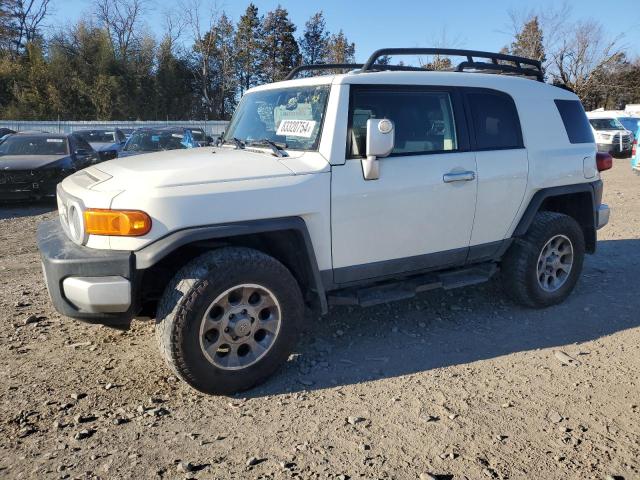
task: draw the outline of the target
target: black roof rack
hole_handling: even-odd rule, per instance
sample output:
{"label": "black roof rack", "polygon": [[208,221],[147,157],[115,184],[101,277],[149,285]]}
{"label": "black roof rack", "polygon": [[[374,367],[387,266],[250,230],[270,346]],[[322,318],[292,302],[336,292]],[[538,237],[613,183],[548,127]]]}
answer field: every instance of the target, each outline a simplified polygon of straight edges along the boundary
{"label": "black roof rack", "polygon": [[[284,80],[290,80],[295,78],[300,73],[304,71],[341,70],[361,70],[365,64],[347,63],[328,63],[326,64],[316,64],[302,65],[294,68],[287,76]],[[389,65],[377,64],[372,66],[371,71],[379,71],[383,70],[398,71],[425,71],[425,69],[420,67],[399,65]]]}
{"label": "black roof rack", "polygon": [[[427,68],[401,65],[388,65],[376,63],[381,57],[397,55],[426,55],[459,56],[466,57],[466,61],[461,62],[451,69],[456,72],[473,71],[484,71],[488,73],[497,73],[522,76],[535,79],[539,81],[544,81],[544,75],[540,61],[522,57],[498,53],[458,49],[430,48],[386,48],[375,51],[364,64],[335,63],[331,64],[320,64],[302,65],[295,68],[289,73],[285,80],[291,80],[304,71],[341,70],[357,70],[361,72],[384,71],[427,71]],[[476,61],[477,58],[491,61]]]}
{"label": "black roof rack", "polygon": [[[377,70],[376,61],[382,57],[397,55],[427,55],[460,56],[468,58],[454,67],[454,71],[461,72],[468,70],[485,70],[497,73],[502,73],[532,77],[544,82],[544,75],[540,61],[522,57],[504,54],[470,50],[437,48],[386,48],[375,51],[364,64],[362,70],[364,72]],[[491,60],[488,62],[476,61],[473,57]],[[500,63],[500,61],[512,63],[512,65]]]}

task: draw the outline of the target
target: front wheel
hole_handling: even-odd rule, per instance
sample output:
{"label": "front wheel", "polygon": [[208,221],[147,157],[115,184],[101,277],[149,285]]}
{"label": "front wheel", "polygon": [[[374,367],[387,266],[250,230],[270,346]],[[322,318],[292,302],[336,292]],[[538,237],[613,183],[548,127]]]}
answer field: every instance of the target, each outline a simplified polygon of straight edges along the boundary
{"label": "front wheel", "polygon": [[539,308],[561,303],[568,297],[574,288],[581,273],[585,251],[584,235],[580,226],[572,217],[554,212],[541,212],[536,215],[530,228],[523,238],[516,239],[503,259],[501,267],[502,272],[503,288],[512,299],[525,306]]}
{"label": "front wheel", "polygon": [[232,247],[208,252],[194,259],[177,273],[165,291],[158,310],[156,328],[158,342],[167,362],[177,375],[195,388],[205,393],[230,394],[250,388],[265,380],[286,360],[296,342],[304,310],[302,296],[297,282],[287,268],[274,258],[256,250]]}

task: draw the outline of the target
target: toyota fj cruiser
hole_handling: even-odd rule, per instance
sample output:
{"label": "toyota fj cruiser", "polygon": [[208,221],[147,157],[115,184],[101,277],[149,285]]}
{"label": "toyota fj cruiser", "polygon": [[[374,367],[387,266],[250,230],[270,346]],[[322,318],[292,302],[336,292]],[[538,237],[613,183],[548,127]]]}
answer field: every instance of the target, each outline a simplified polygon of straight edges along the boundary
{"label": "toyota fj cruiser", "polygon": [[[322,65],[297,68],[285,81],[253,88],[244,95],[218,147],[160,152],[106,162],[75,173],[58,186],[59,219],[39,225],[38,238],[47,285],[57,311],[72,318],[115,325],[139,316],[156,317],[158,343],[169,365],[191,386],[208,393],[228,393],[250,388],[268,377],[289,356],[308,306],[324,314],[332,304],[371,305],[410,297],[418,292],[437,287],[448,289],[486,281],[498,272],[506,291],[516,302],[533,308],[554,305],[568,297],[580,275],[585,254],[596,251],[596,231],[607,223],[610,209],[601,203],[602,187],[599,171],[612,165],[608,154],[597,156],[593,134],[581,103],[573,93],[543,83],[540,62],[501,54],[443,49],[385,49],[375,52],[364,65]],[[467,59],[448,72],[376,64],[382,56],[402,54],[463,56]],[[334,73],[312,76],[313,71],[329,70]]]}

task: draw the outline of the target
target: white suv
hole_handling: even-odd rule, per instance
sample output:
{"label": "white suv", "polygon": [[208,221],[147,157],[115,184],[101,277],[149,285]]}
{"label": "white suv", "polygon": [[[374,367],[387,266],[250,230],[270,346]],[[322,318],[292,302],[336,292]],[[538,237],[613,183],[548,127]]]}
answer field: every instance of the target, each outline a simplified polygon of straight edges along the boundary
{"label": "white suv", "polygon": [[[305,306],[326,314],[331,304],[369,305],[407,298],[433,287],[453,288],[485,281],[498,272],[510,297],[531,308],[558,304],[571,293],[580,275],[584,254],[596,252],[596,230],[608,223],[609,209],[601,203],[602,185],[598,171],[610,167],[610,156],[597,157],[591,129],[578,98],[570,92],[525,77],[542,78],[538,61],[485,52],[433,49],[386,49],[375,52],[365,65],[330,65],[352,71],[284,81],[251,89],[245,94],[219,146],[155,153],[110,161],[75,173],[58,186],[60,220],[41,224],[37,235],[49,291],[56,309],[72,318],[114,325],[129,322],[135,316],[156,317],[158,343],[170,366],[190,385],[207,393],[229,393],[252,387],[269,376],[289,356],[305,315]],[[447,72],[375,64],[383,55],[435,53],[468,57],[455,71]],[[330,68],[326,65],[303,67],[309,71]]]}

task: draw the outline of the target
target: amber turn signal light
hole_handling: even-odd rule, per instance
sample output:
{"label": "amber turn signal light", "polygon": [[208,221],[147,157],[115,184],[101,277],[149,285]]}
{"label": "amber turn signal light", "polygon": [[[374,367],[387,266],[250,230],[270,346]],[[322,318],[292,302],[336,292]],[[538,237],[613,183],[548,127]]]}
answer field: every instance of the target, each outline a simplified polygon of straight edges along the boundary
{"label": "amber turn signal light", "polygon": [[145,212],[133,210],[87,209],[84,213],[85,230],[87,234],[94,235],[123,236],[140,236],[149,232],[151,228],[151,219]]}

